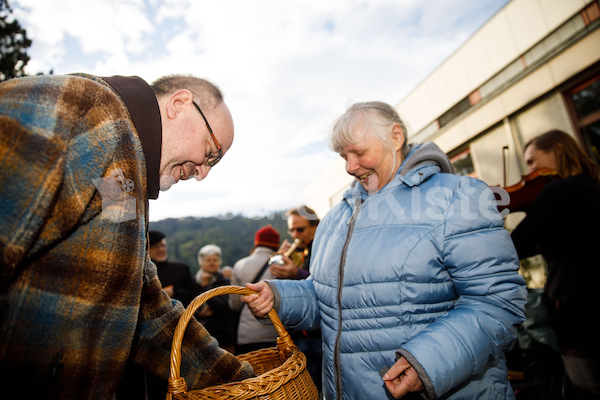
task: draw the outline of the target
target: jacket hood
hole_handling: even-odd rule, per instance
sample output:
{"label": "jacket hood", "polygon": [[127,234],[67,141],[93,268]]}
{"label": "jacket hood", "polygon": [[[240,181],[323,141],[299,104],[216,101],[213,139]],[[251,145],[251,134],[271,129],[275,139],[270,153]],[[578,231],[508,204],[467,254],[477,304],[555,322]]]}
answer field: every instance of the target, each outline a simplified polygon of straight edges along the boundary
{"label": "jacket hood", "polygon": [[440,172],[453,173],[453,167],[447,155],[433,142],[427,142],[423,144],[417,144],[413,143],[409,145],[409,150],[405,159],[400,168],[400,175],[406,175],[413,169],[426,164],[431,164],[436,165],[440,168]]}

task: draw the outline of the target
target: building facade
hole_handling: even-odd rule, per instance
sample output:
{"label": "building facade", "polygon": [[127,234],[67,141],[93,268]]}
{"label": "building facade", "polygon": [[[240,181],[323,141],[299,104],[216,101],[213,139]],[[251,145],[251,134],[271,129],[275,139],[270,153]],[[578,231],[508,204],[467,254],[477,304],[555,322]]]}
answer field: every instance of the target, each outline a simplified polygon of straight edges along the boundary
{"label": "building facade", "polygon": [[[523,159],[523,146],[530,139],[550,129],[561,129],[573,135],[583,146],[596,162],[600,163],[600,6],[598,0],[511,0],[449,58],[395,106],[407,124],[410,143],[433,141],[449,155],[457,173],[481,179],[490,185],[508,186],[518,182],[528,172]],[[341,158],[308,185],[305,191],[306,201],[321,217],[338,201],[352,179],[346,172]],[[513,226],[523,217],[516,214],[507,218],[507,227]]]}

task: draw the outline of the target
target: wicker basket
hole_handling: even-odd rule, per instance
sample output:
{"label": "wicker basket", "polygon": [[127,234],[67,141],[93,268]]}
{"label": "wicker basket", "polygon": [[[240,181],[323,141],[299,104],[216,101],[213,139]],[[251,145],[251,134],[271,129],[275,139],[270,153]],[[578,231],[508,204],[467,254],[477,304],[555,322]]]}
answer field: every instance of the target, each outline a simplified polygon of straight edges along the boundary
{"label": "wicker basket", "polygon": [[253,367],[258,376],[238,382],[229,383],[197,390],[188,391],[184,379],[180,377],[181,349],[183,336],[188,323],[196,310],[209,299],[216,296],[227,294],[236,294],[247,295],[256,293],[244,287],[234,286],[221,286],[205,292],[194,299],[182,315],[175,331],[171,353],[170,372],[168,387],[167,400],[177,399],[186,400],[234,399],[239,400],[255,399],[268,400],[318,400],[318,392],[306,367],[307,362],[304,354],[294,344],[274,310],[270,311],[268,315],[279,335],[275,347],[255,351],[236,357],[241,361],[248,361]]}

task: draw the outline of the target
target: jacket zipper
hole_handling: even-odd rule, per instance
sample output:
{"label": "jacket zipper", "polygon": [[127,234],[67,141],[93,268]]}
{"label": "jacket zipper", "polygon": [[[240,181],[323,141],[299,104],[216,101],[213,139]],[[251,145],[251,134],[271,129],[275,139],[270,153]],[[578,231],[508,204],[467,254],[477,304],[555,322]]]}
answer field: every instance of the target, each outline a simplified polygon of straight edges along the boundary
{"label": "jacket zipper", "polygon": [[342,292],[344,277],[344,270],[347,250],[352,234],[357,216],[360,210],[362,203],[362,199],[359,197],[355,197],[354,202],[354,210],[348,222],[348,230],[347,237],[344,244],[340,260],[338,282],[337,293],[338,315],[338,327],[334,349],[334,354],[333,365],[335,373],[336,398],[340,399],[343,398],[341,373],[340,356],[342,325]]}

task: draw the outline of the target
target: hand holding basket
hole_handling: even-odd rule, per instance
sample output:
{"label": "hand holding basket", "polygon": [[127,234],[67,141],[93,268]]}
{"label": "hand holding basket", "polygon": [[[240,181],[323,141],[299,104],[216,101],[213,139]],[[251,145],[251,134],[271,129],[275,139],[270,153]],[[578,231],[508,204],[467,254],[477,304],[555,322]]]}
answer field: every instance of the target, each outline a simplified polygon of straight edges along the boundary
{"label": "hand holding basket", "polygon": [[182,339],[187,325],[197,309],[212,297],[228,294],[234,294],[247,295],[257,293],[246,288],[237,286],[221,286],[205,292],[198,296],[191,302],[182,315],[175,331],[172,345],[167,400],[209,400],[213,399],[224,400],[228,399],[245,400],[250,399],[273,400],[318,400],[318,392],[306,367],[306,357],[296,346],[281,322],[275,310],[271,310],[268,316],[278,332],[279,336],[275,347],[260,350],[237,356],[240,361],[248,361],[253,367],[258,377],[197,390],[188,391],[185,381],[180,375]]}

